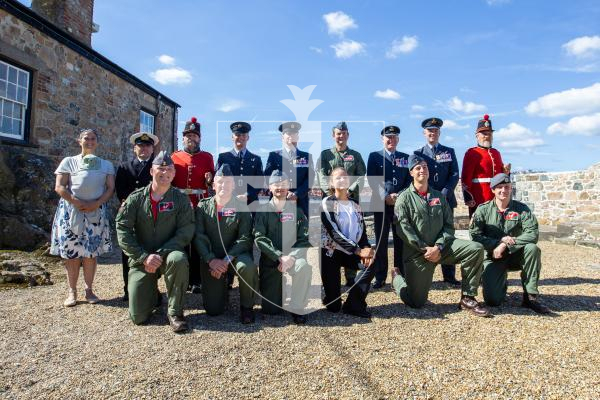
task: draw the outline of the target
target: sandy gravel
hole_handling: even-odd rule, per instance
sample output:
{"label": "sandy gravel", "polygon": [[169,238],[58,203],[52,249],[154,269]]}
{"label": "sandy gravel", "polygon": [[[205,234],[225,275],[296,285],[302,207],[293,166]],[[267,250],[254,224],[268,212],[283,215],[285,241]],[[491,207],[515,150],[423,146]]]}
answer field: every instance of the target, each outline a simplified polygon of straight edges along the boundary
{"label": "sandy gravel", "polygon": [[[148,326],[136,327],[129,321],[125,304],[119,300],[121,293],[120,267],[113,258],[101,266],[97,278],[97,294],[106,300],[97,305],[82,304],[68,309],[61,306],[67,288],[63,277],[55,276],[55,286],[0,291],[0,398],[301,398],[305,399],[346,398],[549,398],[600,398],[600,250],[545,243],[540,243],[543,251],[542,293],[547,304],[558,312],[553,316],[540,316],[520,307],[521,291],[517,273],[511,273],[508,304],[495,310],[494,319],[481,319],[457,310],[458,291],[436,282],[424,310],[412,310],[400,303],[390,289],[372,292],[367,299],[374,316],[371,322],[321,311],[311,314],[308,326],[296,327],[284,316],[260,317],[254,326],[242,326],[237,321],[237,294],[232,294],[234,307],[225,316],[209,318],[203,312],[200,295],[188,295],[188,317],[194,331],[184,335],[174,335],[167,326],[164,306]],[[439,281],[442,275],[438,270],[434,279]]]}

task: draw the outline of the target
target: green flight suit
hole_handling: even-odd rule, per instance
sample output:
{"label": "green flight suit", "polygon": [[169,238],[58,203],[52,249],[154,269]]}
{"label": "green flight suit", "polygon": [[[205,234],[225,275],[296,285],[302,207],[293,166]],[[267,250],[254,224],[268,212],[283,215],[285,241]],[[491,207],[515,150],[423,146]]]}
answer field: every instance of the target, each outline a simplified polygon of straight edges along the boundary
{"label": "green flight suit", "polygon": [[251,309],[255,303],[255,293],[258,289],[258,271],[252,256],[252,216],[245,202],[239,201],[234,195],[220,212],[221,216],[219,221],[215,197],[201,200],[196,207],[196,228],[194,240],[194,244],[201,258],[200,264],[203,304],[208,315],[221,315],[225,310],[228,298],[227,274],[222,274],[221,279],[216,279],[210,275],[209,263],[213,258],[224,259],[227,255],[235,258],[230,264],[237,272],[239,278],[240,306]]}
{"label": "green flight suit", "polygon": [[[329,178],[334,168],[343,167],[347,172],[350,177],[349,195],[359,202],[359,193],[364,184],[365,175],[367,171],[365,163],[360,153],[347,147],[345,151],[338,152],[335,146],[330,149],[323,150],[318,160],[316,165],[318,173],[319,185],[324,194],[327,195],[329,187]],[[354,281],[357,271],[352,269],[345,268],[344,273],[347,281]]]}
{"label": "green flight suit", "polygon": [[349,176],[356,178],[351,178],[349,190],[349,193],[358,203],[360,190],[363,186],[366,172],[366,166],[360,153],[349,148],[339,153],[334,146],[333,148],[322,151],[316,165],[318,172],[319,186],[326,195],[329,188],[329,178],[333,169],[339,167],[343,167],[347,172]]}
{"label": "green flight suit", "polygon": [[303,314],[308,301],[308,293],[311,281],[312,273],[310,265],[306,261],[306,249],[311,246],[308,237],[308,222],[303,212],[291,202],[287,202],[281,212],[277,211],[272,199],[268,204],[261,206],[256,213],[254,231],[255,242],[261,253],[259,265],[260,277],[260,290],[263,297],[262,310],[264,314],[273,314],[280,313],[283,301],[282,297],[283,287],[283,275],[277,268],[279,264],[279,258],[285,254],[295,258],[294,266],[287,270],[292,279],[290,302],[287,307],[292,313]]}
{"label": "green flight suit", "polygon": [[[511,200],[506,211],[502,213],[498,210],[495,200],[490,200],[477,208],[473,216],[469,230],[472,240],[481,243],[487,252],[484,261],[484,270],[482,276],[483,294],[486,303],[491,306],[498,306],[504,301],[507,290],[507,271],[516,271],[521,270],[521,280],[524,291],[529,294],[538,295],[538,283],[541,267],[541,251],[537,245],[539,233],[537,219],[526,205],[516,200]],[[516,243],[507,247],[501,259],[493,259],[492,254],[494,249],[501,243],[500,239],[505,236],[512,236]]]}
{"label": "green flight suit", "polygon": [[[189,244],[194,233],[194,215],[187,196],[171,186],[159,203],[156,221],[154,221],[151,207],[150,185],[132,192],[121,207],[116,218],[116,226],[118,242],[122,250],[129,258],[128,292],[129,296],[129,314],[135,324],[141,324],[149,318],[156,303],[157,281],[161,274],[164,276],[168,299],[168,314],[172,316],[183,316],[184,298],[188,284],[188,260],[184,252],[184,247]],[[158,273],[146,273],[143,263],[150,254],[158,254],[164,259]]]}
{"label": "green flight suit", "polygon": [[425,259],[423,255],[426,246],[442,245],[440,264],[454,264],[461,263],[462,281],[462,295],[476,296],[482,273],[482,263],[484,256],[483,246],[478,243],[454,238],[452,211],[448,204],[445,196],[440,192],[430,187],[426,200],[419,195],[413,184],[400,194],[395,204],[395,215],[397,219],[396,229],[404,244],[403,249],[403,260],[405,264],[405,276],[398,275],[393,281],[394,289],[406,305],[418,308],[423,306],[427,300],[436,264]]}

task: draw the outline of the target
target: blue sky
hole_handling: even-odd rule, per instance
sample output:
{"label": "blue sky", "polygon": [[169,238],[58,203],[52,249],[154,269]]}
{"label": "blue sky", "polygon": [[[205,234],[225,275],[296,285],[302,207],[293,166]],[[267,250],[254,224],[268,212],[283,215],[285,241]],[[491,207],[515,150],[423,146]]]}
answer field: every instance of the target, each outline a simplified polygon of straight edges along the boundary
{"label": "blue sky", "polygon": [[[95,49],[181,104],[179,123],[195,115],[203,125],[202,148],[214,152],[230,143],[227,125],[216,121],[279,121],[293,119],[294,115],[280,100],[294,98],[286,85],[305,86],[316,85],[311,98],[324,100],[308,118],[315,121],[381,121],[401,127],[400,151],[411,152],[424,144],[420,123],[425,117],[438,116],[446,121],[440,142],[455,148],[460,163],[465,150],[475,144],[473,133],[478,119],[485,113],[490,115],[496,130],[495,145],[514,168],[553,171],[581,169],[600,160],[600,1],[519,1],[515,0],[409,1],[200,1],[96,0],[94,20],[101,28],[92,38]],[[350,146],[361,151],[364,157],[380,147],[381,123],[350,123]],[[248,148],[262,155],[280,145],[277,123],[255,122]],[[325,145],[330,146],[330,123],[323,123]]]}

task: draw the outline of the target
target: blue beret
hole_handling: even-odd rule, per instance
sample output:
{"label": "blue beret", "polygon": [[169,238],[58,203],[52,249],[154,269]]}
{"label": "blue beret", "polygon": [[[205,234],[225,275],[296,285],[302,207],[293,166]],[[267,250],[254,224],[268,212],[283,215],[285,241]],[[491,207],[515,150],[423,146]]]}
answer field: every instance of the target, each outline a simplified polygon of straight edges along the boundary
{"label": "blue beret", "polygon": [[500,173],[498,174],[497,174],[491,179],[490,186],[492,189],[501,184],[507,183],[511,183],[510,175],[508,175],[504,173]]}
{"label": "blue beret", "polygon": [[296,122],[286,122],[284,123],[279,125],[278,130],[283,133],[289,132],[293,133],[297,133],[301,128],[302,127],[300,123]]}
{"label": "blue beret", "polygon": [[400,128],[396,126],[390,125],[392,126],[387,126],[382,129],[381,134],[382,135],[396,135],[400,134]]}
{"label": "blue beret", "polygon": [[269,179],[269,185],[280,182],[288,180],[288,176],[283,172],[279,170],[274,170],[270,176]]}
{"label": "blue beret", "polygon": [[161,151],[154,159],[152,163],[153,165],[162,166],[168,166],[173,165],[173,162],[169,154],[164,151]]}
{"label": "blue beret", "polygon": [[250,132],[251,128],[251,125],[245,122],[235,122],[230,125],[230,128],[233,134],[244,134]]}
{"label": "blue beret", "polygon": [[409,171],[411,170],[418,164],[425,161],[425,159],[420,156],[416,154],[411,154],[408,159],[408,167]]}
{"label": "blue beret", "polygon": [[220,168],[216,171],[215,176],[229,177],[229,176],[233,177],[233,174],[229,165],[230,164],[223,163]]}
{"label": "blue beret", "polygon": [[334,129],[338,129],[342,131],[348,131],[348,128],[346,122],[342,121],[340,122],[334,126]]}
{"label": "blue beret", "polygon": [[431,127],[436,128],[441,128],[443,124],[443,120],[439,118],[433,117],[434,118],[429,118],[424,120],[421,124],[422,128],[426,129]]}

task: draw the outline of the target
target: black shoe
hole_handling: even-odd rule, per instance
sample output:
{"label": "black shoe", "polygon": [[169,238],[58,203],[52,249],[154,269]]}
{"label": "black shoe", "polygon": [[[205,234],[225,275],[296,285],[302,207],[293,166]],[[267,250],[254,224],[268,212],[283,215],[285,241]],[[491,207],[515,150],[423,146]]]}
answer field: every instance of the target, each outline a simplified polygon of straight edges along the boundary
{"label": "black shoe", "polygon": [[355,284],[355,280],[353,279],[347,279],[346,283],[345,284],[346,287],[350,287],[354,285]]}
{"label": "black shoe", "polygon": [[163,298],[161,293],[159,292],[161,291],[157,291],[157,297],[155,305],[155,308],[160,308],[162,306]]}
{"label": "black shoe", "polygon": [[459,281],[454,277],[445,277],[443,280],[443,282],[447,283],[453,286],[461,286],[461,282]]}
{"label": "black shoe", "polygon": [[462,296],[458,306],[460,310],[465,310],[469,311],[473,314],[480,317],[491,317],[493,316],[487,307],[483,303],[479,303],[473,296]]}
{"label": "black shoe", "polygon": [[249,308],[241,307],[240,318],[240,322],[243,324],[251,324],[255,322],[255,314],[253,309]]}
{"label": "black shoe", "polygon": [[385,284],[385,282],[377,281],[376,281],[372,284],[372,288],[374,289],[378,289],[382,288]]}
{"label": "black shoe", "polygon": [[188,330],[188,326],[187,322],[183,316],[174,316],[168,315],[168,319],[171,327],[174,332],[179,333],[184,332]]}
{"label": "black shoe", "polygon": [[306,324],[307,320],[307,316],[293,313],[291,313],[292,318],[294,323],[297,325],[301,325]]}
{"label": "black shoe", "polygon": [[343,308],[342,311],[345,314],[354,316],[362,318],[371,318],[371,313],[365,309],[361,310],[356,310]]}
{"label": "black shoe", "polygon": [[551,310],[547,306],[542,303],[537,295],[531,295],[524,292],[522,306],[531,309],[537,313],[542,314],[550,314]]}
{"label": "black shoe", "polygon": [[201,285],[191,285],[188,290],[192,293],[195,294],[200,294],[202,290],[201,289]]}

